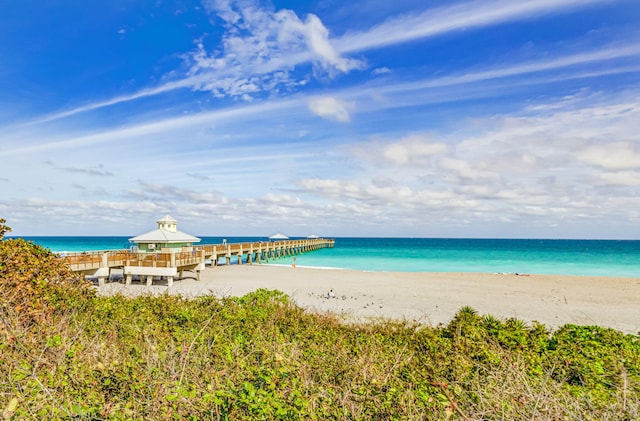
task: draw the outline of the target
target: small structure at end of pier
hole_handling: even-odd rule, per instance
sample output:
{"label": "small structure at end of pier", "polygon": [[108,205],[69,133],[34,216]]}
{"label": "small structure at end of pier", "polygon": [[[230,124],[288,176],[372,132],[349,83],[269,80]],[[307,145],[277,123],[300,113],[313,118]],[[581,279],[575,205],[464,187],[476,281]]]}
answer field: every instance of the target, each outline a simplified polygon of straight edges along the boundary
{"label": "small structure at end of pier", "polygon": [[158,252],[167,253],[179,251],[192,251],[188,249],[193,248],[193,243],[198,243],[202,239],[177,230],[177,225],[178,221],[173,218],[169,215],[167,215],[156,221],[158,228],[154,230],[129,239],[130,242],[135,243],[139,252]]}
{"label": "small structure at end of pier", "polygon": [[[136,248],[139,253],[161,253],[161,255],[154,255],[154,260],[151,265],[142,263],[146,259],[138,260],[139,265],[125,265],[123,269],[127,285],[131,282],[132,275],[146,276],[149,286],[154,276],[166,277],[170,286],[173,282],[173,278],[177,276],[182,277],[182,272],[186,270],[195,271],[198,279],[200,271],[205,268],[203,252],[193,249],[193,243],[198,243],[202,239],[177,230],[177,220],[167,215],[156,221],[158,227],[154,230],[129,239],[129,241],[136,244]],[[158,264],[158,257],[164,256],[167,261],[162,264]]]}

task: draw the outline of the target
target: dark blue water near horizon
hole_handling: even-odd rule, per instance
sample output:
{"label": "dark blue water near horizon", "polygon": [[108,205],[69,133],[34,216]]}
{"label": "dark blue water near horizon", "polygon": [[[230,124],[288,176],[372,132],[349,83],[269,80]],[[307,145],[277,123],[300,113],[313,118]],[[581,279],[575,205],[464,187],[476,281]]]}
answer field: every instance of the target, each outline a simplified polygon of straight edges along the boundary
{"label": "dark blue water near horizon", "polygon": [[[296,265],[303,266],[381,271],[529,273],[604,276],[640,277],[640,240],[573,240],[541,239],[471,239],[449,238],[338,238],[334,249],[324,249],[296,256]],[[122,249],[129,247],[128,237],[23,237],[48,248],[55,252],[62,252]],[[211,237],[203,236],[201,244],[218,244],[225,239],[229,242],[265,241],[266,237]],[[277,264],[291,264],[291,260],[282,259],[271,262]]]}

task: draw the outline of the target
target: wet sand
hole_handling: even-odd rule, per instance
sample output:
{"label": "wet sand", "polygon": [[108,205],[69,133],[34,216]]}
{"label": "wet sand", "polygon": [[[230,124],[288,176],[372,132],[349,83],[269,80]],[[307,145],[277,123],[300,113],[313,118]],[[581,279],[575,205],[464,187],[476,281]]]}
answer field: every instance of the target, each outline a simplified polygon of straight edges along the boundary
{"label": "wet sand", "polygon": [[[441,273],[373,272],[262,265],[227,266],[207,267],[201,274],[201,280],[197,281],[194,274],[187,272],[168,289],[166,281],[156,280],[149,289],[144,283],[134,283],[127,287],[121,282],[108,282],[99,293],[110,295],[120,293],[126,296],[169,293],[191,297],[207,294],[219,296],[240,296],[260,288],[276,289],[288,294],[297,305],[316,312],[334,312],[349,320],[360,320],[384,318],[403,319],[435,326],[448,323],[461,307],[470,306],[482,314],[491,314],[502,319],[514,317],[529,323],[538,321],[553,329],[568,323],[609,327],[628,333],[638,334],[640,327],[640,278],[592,277],[549,275],[528,275],[473,273]],[[334,291],[336,298],[326,298],[330,288]]]}

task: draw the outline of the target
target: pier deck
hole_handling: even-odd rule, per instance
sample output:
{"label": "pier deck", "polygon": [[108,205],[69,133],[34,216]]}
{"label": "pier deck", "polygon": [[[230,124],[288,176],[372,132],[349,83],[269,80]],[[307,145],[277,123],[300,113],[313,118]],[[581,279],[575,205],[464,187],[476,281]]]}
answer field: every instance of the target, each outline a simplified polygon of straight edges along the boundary
{"label": "pier deck", "polygon": [[281,258],[328,247],[334,247],[335,239],[315,239],[286,240],[276,241],[217,244],[208,244],[189,247],[184,247],[181,251],[139,252],[128,250],[110,250],[74,253],[67,253],[59,257],[73,270],[85,276],[97,277],[100,286],[104,285],[105,279],[109,278],[113,269],[122,269],[128,286],[131,282],[133,276],[137,276],[141,279],[145,276],[147,285],[151,285],[154,277],[167,277],[168,285],[172,286],[174,278],[181,279],[183,271],[195,271],[198,281],[200,271],[204,269],[207,260],[215,267],[222,258],[229,264],[234,260],[239,264],[247,264],[267,262],[271,259]]}

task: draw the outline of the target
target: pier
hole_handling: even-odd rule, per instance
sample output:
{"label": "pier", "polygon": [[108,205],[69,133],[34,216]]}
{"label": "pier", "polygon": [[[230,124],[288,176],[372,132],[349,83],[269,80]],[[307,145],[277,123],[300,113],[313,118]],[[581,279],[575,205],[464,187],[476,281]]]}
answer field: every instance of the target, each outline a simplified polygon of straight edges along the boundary
{"label": "pier", "polygon": [[193,271],[200,281],[200,271],[204,269],[206,262],[210,261],[212,266],[216,266],[222,258],[228,266],[233,262],[240,264],[267,263],[271,260],[291,256],[324,248],[334,248],[335,239],[314,238],[310,239],[288,240],[261,242],[210,244],[182,247],[178,250],[144,251],[120,250],[110,250],[74,253],[66,253],[60,257],[73,271],[82,275],[97,278],[99,286],[103,286],[106,279],[110,278],[112,270],[121,268],[127,286],[131,284],[133,276],[146,280],[146,285],[151,287],[154,277],[165,277],[170,288],[173,284],[174,278],[181,279],[184,271]]}

